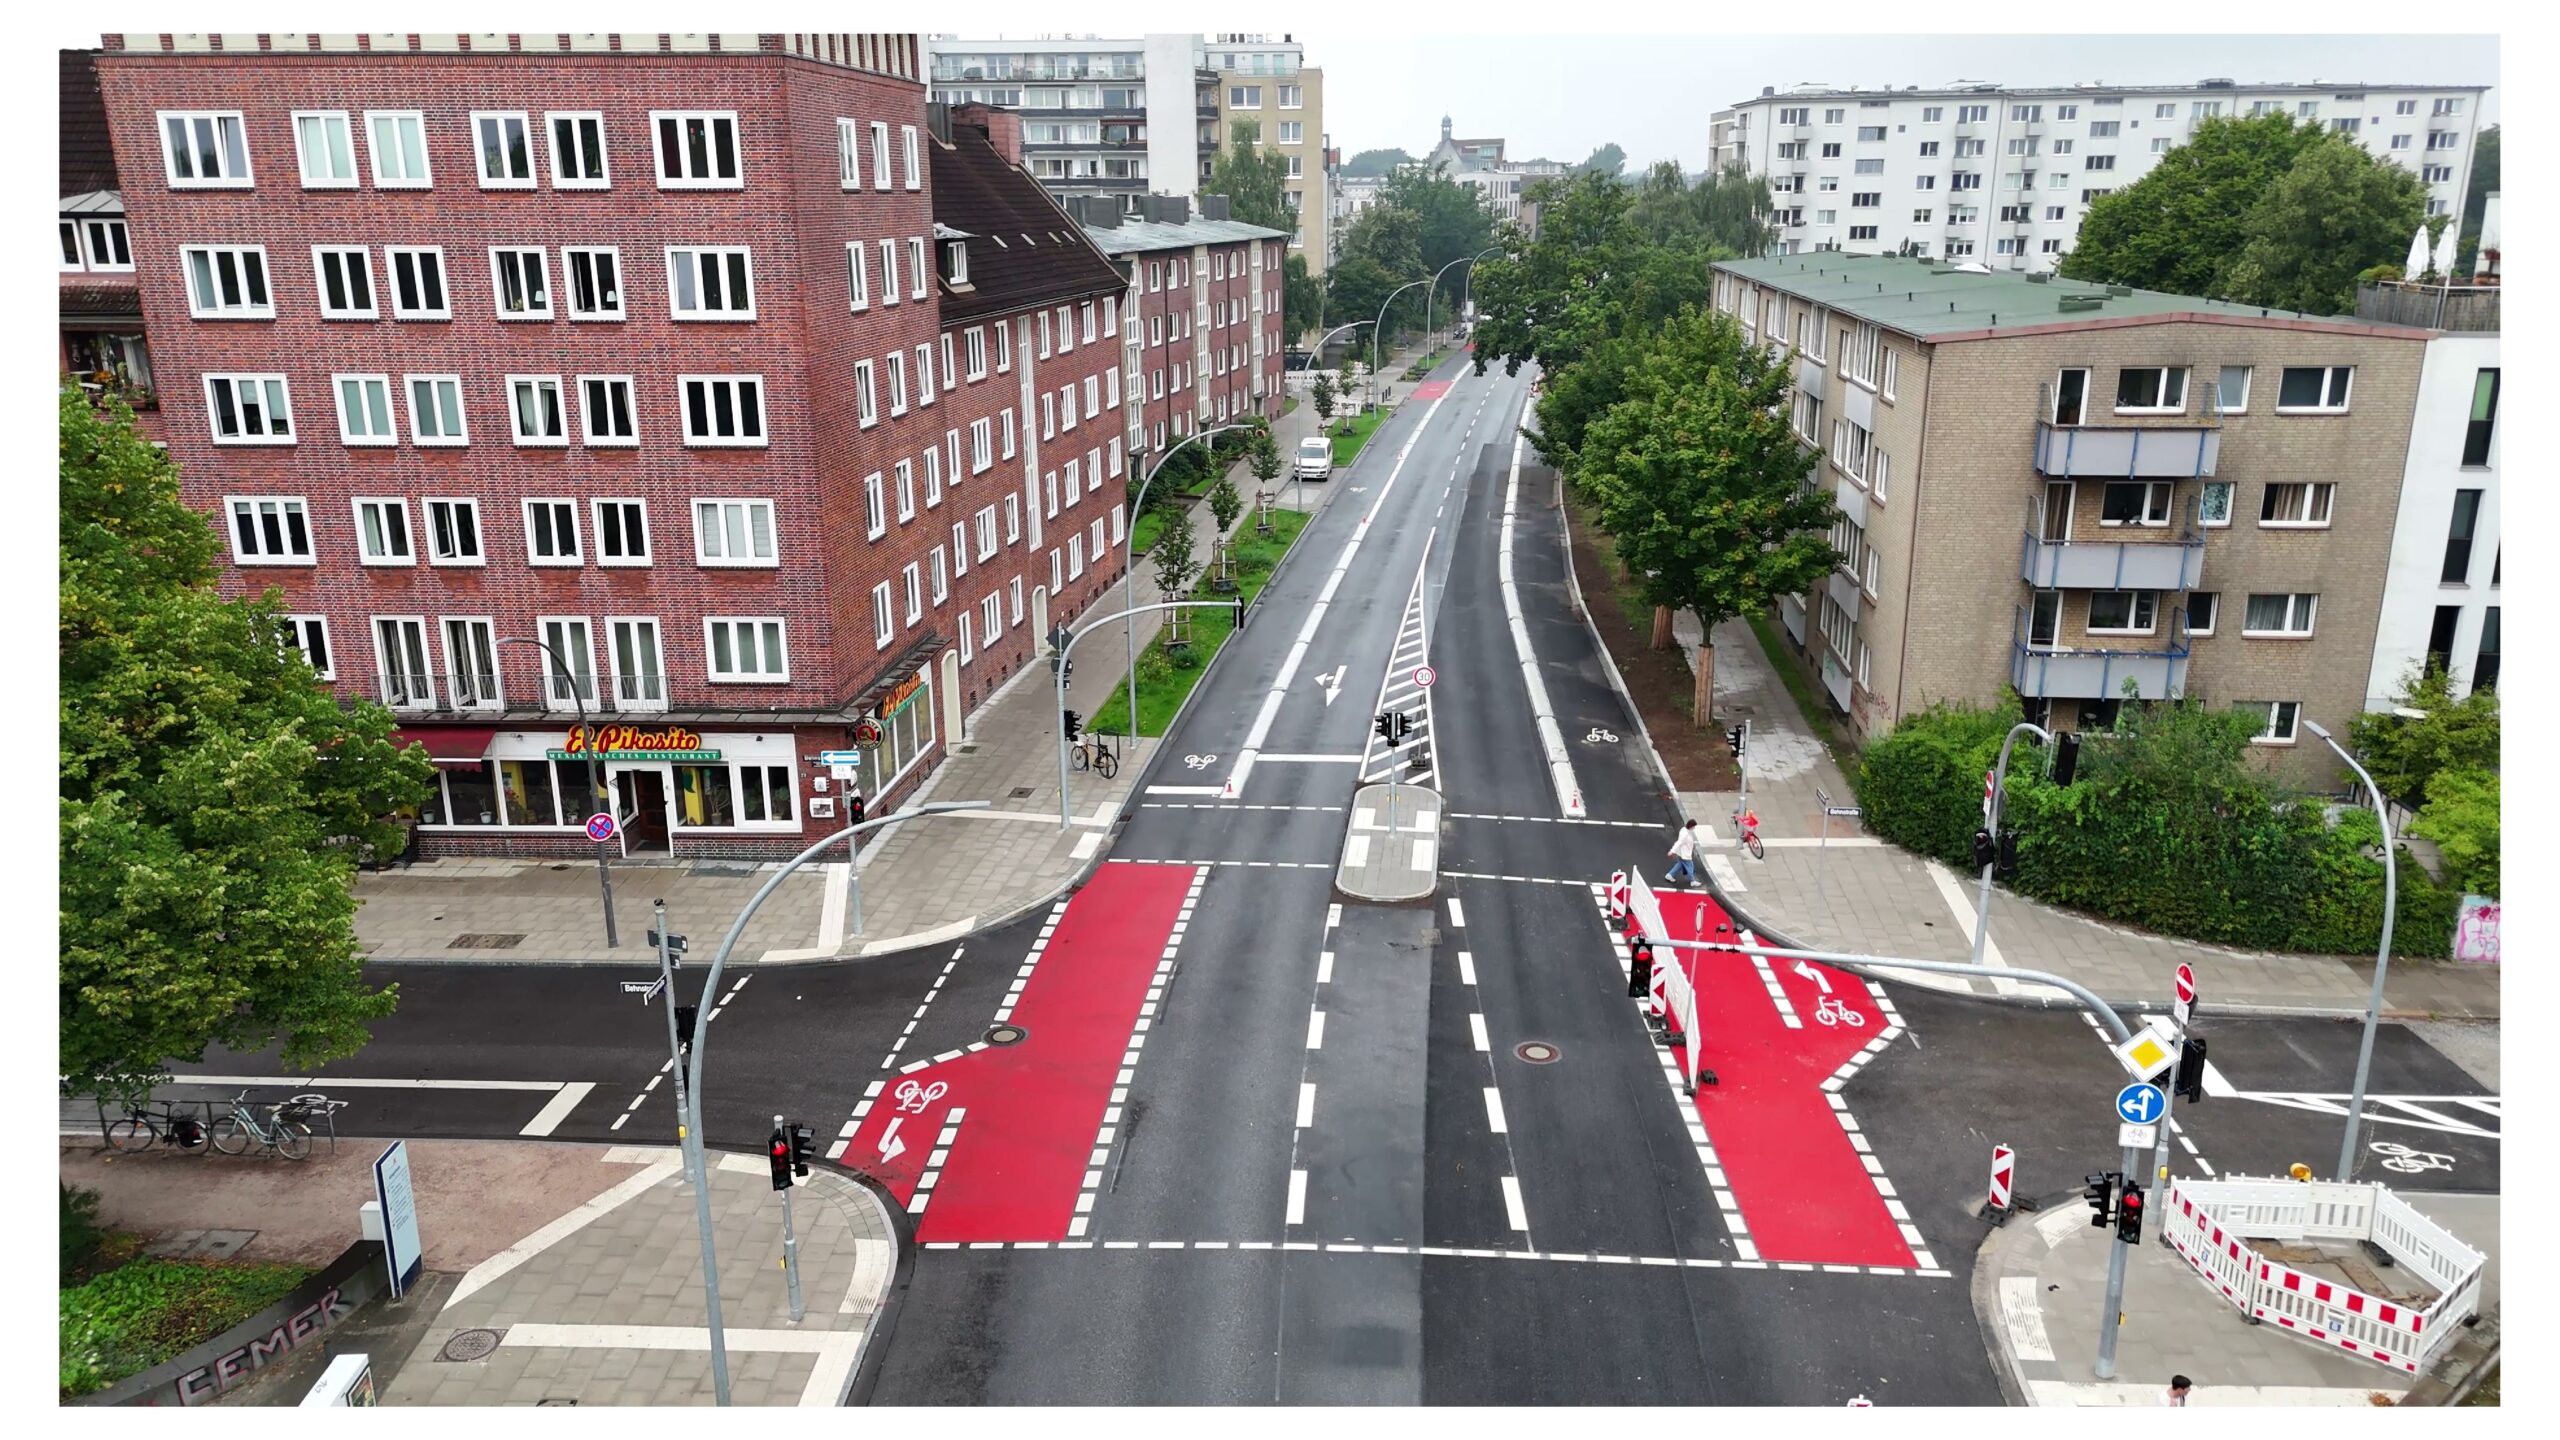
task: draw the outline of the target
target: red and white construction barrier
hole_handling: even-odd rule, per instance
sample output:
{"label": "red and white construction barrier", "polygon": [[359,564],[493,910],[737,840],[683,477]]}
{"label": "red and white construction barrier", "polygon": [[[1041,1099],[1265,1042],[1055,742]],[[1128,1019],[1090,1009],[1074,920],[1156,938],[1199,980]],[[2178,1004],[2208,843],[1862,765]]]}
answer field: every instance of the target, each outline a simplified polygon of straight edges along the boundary
{"label": "red and white construction barrier", "polygon": [[1655,952],[1651,996],[1647,1003],[1683,1040],[1682,1057],[1687,1085],[1695,1091],[1702,1068],[1697,998],[1680,951],[1672,945],[1656,896],[1640,871],[1622,872],[1627,892],[1627,912],[1632,928],[1646,938]]}
{"label": "red and white construction barrier", "polygon": [[1628,871],[1614,871],[1608,887],[1609,912],[1612,919],[1623,923],[1628,914],[1630,902],[1630,889],[1628,883]]}
{"label": "red and white construction barrier", "polygon": [[2014,1151],[2006,1145],[1996,1145],[1993,1152],[1989,1189],[1989,1206],[1992,1210],[2004,1212],[2012,1208],[2014,1185]]}
{"label": "red and white construction barrier", "polygon": [[[2173,1181],[2162,1213],[2170,1243],[2204,1281],[2245,1315],[2407,1373],[2417,1373],[2467,1316],[2477,1313],[2485,1257],[2378,1184],[2301,1183],[2286,1178]],[[2437,1301],[2422,1309],[2384,1300],[2263,1257],[2249,1241],[2370,1240],[2437,1291]]]}

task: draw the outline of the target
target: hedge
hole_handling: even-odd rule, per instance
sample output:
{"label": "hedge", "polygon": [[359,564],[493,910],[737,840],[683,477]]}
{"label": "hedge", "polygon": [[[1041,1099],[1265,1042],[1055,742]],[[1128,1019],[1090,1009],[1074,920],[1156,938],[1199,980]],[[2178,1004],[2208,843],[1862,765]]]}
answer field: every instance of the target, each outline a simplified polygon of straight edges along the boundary
{"label": "hedge", "polygon": [[[2127,713],[2116,731],[2085,736],[2078,774],[2068,788],[2049,783],[2044,752],[2025,741],[2013,752],[2007,779],[2006,823],[2017,832],[2017,894],[2174,936],[2258,949],[2334,954],[2370,952],[2378,941],[2383,887],[2378,828],[2369,811],[2348,810],[2328,824],[2325,801],[2288,792],[2247,758],[2253,726],[2239,716],[2185,702]],[[1980,824],[1982,777],[2020,713],[2013,697],[1998,710],[1943,705],[1911,716],[1866,749],[1856,783],[1867,821],[1884,839],[1964,869],[1972,868],[1971,837]],[[2418,958],[2447,956],[2460,897],[2434,883],[2403,849],[2399,861],[2399,909],[2393,953]]]}

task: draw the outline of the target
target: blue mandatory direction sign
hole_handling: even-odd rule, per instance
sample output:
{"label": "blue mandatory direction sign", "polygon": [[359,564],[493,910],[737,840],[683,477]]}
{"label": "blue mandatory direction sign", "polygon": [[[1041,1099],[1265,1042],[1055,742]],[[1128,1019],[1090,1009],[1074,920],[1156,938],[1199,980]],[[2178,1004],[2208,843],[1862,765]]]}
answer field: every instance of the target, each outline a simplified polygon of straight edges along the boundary
{"label": "blue mandatory direction sign", "polygon": [[2166,1097],[2159,1087],[2145,1082],[2126,1085],[2115,1097],[2115,1110],[2122,1121],[2135,1124],[2149,1124],[2159,1119],[2168,1107]]}

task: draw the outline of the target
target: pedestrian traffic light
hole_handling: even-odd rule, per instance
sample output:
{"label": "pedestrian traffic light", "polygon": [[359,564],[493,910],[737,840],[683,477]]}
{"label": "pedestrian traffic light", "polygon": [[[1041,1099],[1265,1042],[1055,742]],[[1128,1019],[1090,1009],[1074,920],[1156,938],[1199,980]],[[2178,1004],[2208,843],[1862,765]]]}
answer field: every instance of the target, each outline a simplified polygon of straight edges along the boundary
{"label": "pedestrian traffic light", "polygon": [[1995,860],[1995,874],[2002,879],[2013,879],[2017,871],[2017,833],[2014,828],[2003,827],[1997,838]]}
{"label": "pedestrian traffic light", "polygon": [[1974,865],[1977,869],[1992,865],[1996,857],[1996,848],[1992,834],[1986,827],[1974,831],[1971,842]]}
{"label": "pedestrian traffic light", "polygon": [[1740,758],[1744,752],[1744,728],[1737,725],[1726,732],[1729,749],[1733,757]]}
{"label": "pedestrian traffic light", "polygon": [[1061,683],[1072,683],[1072,658],[1066,658],[1061,661]]}
{"label": "pedestrian traffic light", "polygon": [[1234,602],[1234,611],[1233,628],[1238,631],[1244,628],[1247,606],[1245,601],[1240,598]]}
{"label": "pedestrian traffic light", "polygon": [[1381,711],[1375,718],[1374,732],[1393,748],[1399,744],[1402,738],[1402,728],[1398,723],[1403,717],[1396,711]]}
{"label": "pedestrian traffic light", "polygon": [[2123,1244],[2139,1244],[2141,1239],[2145,1196],[2142,1186],[2128,1178],[2118,1201],[2116,1219],[2117,1237]]}
{"label": "pedestrian traffic light", "polygon": [[810,1173],[810,1164],[815,1154],[815,1131],[805,1124],[793,1124],[788,1127],[791,1144],[791,1166],[794,1176],[805,1177]]}
{"label": "pedestrian traffic light", "polygon": [[2203,1099],[2203,1076],[2207,1055],[2206,1041],[2200,1037],[2188,1036],[2182,1040],[2180,1055],[2173,1084],[2173,1094],[2187,1098],[2192,1104]]}
{"label": "pedestrian traffic light", "polygon": [[2068,786],[2073,782],[2080,753],[2081,737],[2077,732],[2066,732],[2059,737],[2051,777],[2053,783],[2058,786]]}
{"label": "pedestrian traffic light", "polygon": [[1393,720],[1394,740],[1399,743],[1409,738],[1412,722],[1410,715],[1402,711],[1392,712]]}
{"label": "pedestrian traffic light", "polygon": [[793,1185],[792,1146],[790,1138],[782,1127],[778,1126],[771,1132],[768,1146],[770,1161],[772,1188],[778,1191],[790,1189]]}
{"label": "pedestrian traffic light", "polygon": [[847,813],[849,823],[858,825],[864,822],[867,808],[866,801],[861,791],[856,789],[848,792],[846,799]]}
{"label": "pedestrian traffic light", "polygon": [[2100,1174],[2089,1174],[2084,1177],[2084,1198],[2091,1208],[2092,1216],[2090,1223],[2093,1228],[2106,1228],[2113,1220],[2113,1192],[2115,1183],[2120,1177],[2114,1172]]}
{"label": "pedestrian traffic light", "polygon": [[1628,998],[1644,998],[1650,993],[1652,972],[1654,963],[1653,952],[1650,940],[1640,934],[1630,938],[1628,946],[1631,965]]}
{"label": "pedestrian traffic light", "polygon": [[1072,709],[1062,711],[1062,727],[1064,738],[1071,742],[1078,738],[1082,725],[1082,716]]}

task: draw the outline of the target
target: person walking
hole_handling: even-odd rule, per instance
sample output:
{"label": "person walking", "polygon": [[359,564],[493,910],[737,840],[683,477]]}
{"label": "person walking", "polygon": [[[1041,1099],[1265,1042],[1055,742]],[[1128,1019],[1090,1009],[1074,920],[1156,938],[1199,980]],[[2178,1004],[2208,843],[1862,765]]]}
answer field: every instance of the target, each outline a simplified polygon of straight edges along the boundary
{"label": "person walking", "polygon": [[1673,862],[1666,877],[1666,883],[1686,882],[1693,884],[1702,883],[1697,864],[1698,840],[1695,820],[1691,819],[1677,832],[1667,853],[1672,857]]}
{"label": "person walking", "polygon": [[2163,1395],[2160,1404],[2172,1407],[2185,1407],[2188,1403],[2193,1383],[2190,1378],[2182,1374],[2176,1374],[2171,1377],[2168,1388]]}

